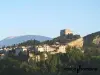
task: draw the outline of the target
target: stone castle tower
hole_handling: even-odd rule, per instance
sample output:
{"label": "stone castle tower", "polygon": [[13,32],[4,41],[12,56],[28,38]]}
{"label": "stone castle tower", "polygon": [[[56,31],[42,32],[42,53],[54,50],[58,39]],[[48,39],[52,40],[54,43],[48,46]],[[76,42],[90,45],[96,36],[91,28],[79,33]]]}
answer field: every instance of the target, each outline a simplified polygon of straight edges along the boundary
{"label": "stone castle tower", "polygon": [[60,31],[60,36],[64,36],[69,34],[73,34],[73,32],[69,29],[65,29]]}

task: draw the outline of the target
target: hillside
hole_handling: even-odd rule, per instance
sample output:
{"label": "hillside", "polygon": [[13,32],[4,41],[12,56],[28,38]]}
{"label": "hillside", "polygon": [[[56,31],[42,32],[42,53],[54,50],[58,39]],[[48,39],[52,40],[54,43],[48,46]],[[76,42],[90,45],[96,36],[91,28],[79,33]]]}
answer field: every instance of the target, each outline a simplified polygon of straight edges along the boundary
{"label": "hillside", "polygon": [[100,47],[100,32],[97,32],[90,34],[83,37],[78,38],[80,37],[76,38],[77,39],[75,40],[76,39],[72,40],[67,41],[68,40],[69,39],[65,39],[65,41],[64,39],[60,39],[62,40],[66,42],[66,41],[68,42],[68,44],[67,42],[68,46],[75,47],[84,47],[82,48],[90,47],[97,48],[95,47]]}
{"label": "hillside", "polygon": [[51,45],[52,44],[56,44],[54,43],[59,42],[61,44],[65,44],[73,41],[80,38],[80,35],[76,35],[70,34],[69,35],[61,36],[59,36],[49,41],[46,41],[43,43],[47,44]]}
{"label": "hillside", "polygon": [[87,47],[96,47],[94,46],[98,47],[97,46],[99,47],[100,43],[100,32],[96,32],[91,34],[90,34],[83,37],[70,42],[69,41],[68,45],[71,46],[84,47],[84,48]]}
{"label": "hillside", "polygon": [[93,45],[98,46],[99,46],[100,42],[100,31],[93,33],[88,35],[84,37],[83,38],[84,42],[83,46],[95,46]]}
{"label": "hillside", "polygon": [[68,46],[75,47],[83,47],[83,38],[82,37],[80,38],[68,43]]}

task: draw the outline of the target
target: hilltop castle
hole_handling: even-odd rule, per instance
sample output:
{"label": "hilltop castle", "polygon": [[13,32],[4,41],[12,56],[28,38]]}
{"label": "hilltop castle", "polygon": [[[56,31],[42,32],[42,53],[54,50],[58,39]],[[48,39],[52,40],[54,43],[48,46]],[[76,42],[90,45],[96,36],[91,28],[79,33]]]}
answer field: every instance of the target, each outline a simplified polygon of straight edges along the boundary
{"label": "hilltop castle", "polygon": [[64,29],[60,31],[60,36],[64,36],[69,34],[73,34],[73,32],[69,29]]}

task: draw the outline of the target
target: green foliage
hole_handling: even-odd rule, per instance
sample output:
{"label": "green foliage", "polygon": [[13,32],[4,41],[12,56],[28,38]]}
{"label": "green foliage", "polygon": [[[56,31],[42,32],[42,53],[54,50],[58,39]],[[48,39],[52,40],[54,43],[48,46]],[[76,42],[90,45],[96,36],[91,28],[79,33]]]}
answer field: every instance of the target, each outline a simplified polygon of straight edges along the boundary
{"label": "green foliage", "polygon": [[[48,57],[48,58],[46,61],[44,58],[44,53],[39,53],[41,58],[41,61],[40,62],[36,62],[36,60],[31,57],[28,62],[26,61],[23,62],[11,57],[10,58],[6,58],[2,60],[0,60],[0,75],[9,75],[7,74],[14,75],[76,75],[74,74],[78,75],[77,74],[76,70],[75,72],[73,71],[68,71],[63,68],[75,68],[79,67],[80,64],[82,68],[83,67],[86,67],[93,68],[93,67],[98,69],[99,70],[100,70],[100,56],[94,56],[88,57],[90,56],[83,56],[85,55],[81,52],[82,50],[83,49],[73,48],[67,48],[67,53],[63,54],[60,53],[58,54],[51,55],[50,53],[46,53]],[[99,75],[100,73],[99,71],[94,72],[85,71],[81,71],[80,70],[79,75]],[[36,56],[33,52],[33,57],[37,57]]]}
{"label": "green foliage", "polygon": [[28,41],[18,44],[18,46],[28,46],[39,45],[40,43],[40,41],[34,40],[28,40]]}
{"label": "green foliage", "polygon": [[45,53],[40,53],[40,59],[41,61],[45,61]]}
{"label": "green foliage", "polygon": [[56,58],[58,58],[55,54],[52,58],[51,62],[50,60],[50,67],[51,65],[50,69],[51,67],[51,72],[56,72],[57,68],[58,59]]}
{"label": "green foliage", "polygon": [[77,61],[82,60],[83,56],[84,56],[82,52],[83,51],[77,48],[73,48],[69,51],[68,51],[67,55],[68,53],[68,58],[72,61],[76,62]]}
{"label": "green foliage", "polygon": [[96,56],[100,55],[100,48],[96,47],[85,47],[84,50],[86,56]]}
{"label": "green foliage", "polygon": [[53,45],[55,42],[54,40],[47,40],[40,43],[43,44]]}

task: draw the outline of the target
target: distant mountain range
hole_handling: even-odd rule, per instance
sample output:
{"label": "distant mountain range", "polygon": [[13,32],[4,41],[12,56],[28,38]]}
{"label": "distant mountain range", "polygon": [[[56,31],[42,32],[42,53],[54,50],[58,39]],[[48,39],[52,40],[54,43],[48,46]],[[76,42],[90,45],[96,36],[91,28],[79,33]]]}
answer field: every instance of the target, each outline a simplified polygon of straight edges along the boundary
{"label": "distant mountain range", "polygon": [[0,47],[5,46],[3,45],[8,46],[15,44],[17,44],[30,40],[35,40],[33,39],[40,41],[42,41],[51,40],[52,38],[38,35],[26,35],[24,36],[14,36],[8,37],[0,41]]}

